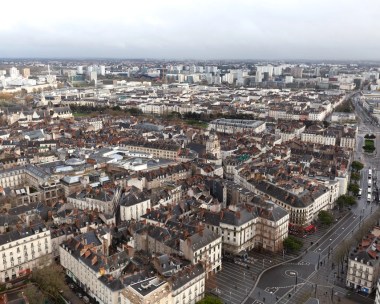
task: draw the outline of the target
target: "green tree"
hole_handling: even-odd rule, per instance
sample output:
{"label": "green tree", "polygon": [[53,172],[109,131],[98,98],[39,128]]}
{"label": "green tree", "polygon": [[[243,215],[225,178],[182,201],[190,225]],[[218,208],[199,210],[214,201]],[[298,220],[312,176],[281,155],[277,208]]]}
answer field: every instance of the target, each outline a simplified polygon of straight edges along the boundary
{"label": "green tree", "polygon": [[362,170],[364,166],[361,162],[357,161],[353,161],[351,165],[352,169],[356,171],[358,171]]}
{"label": "green tree", "polygon": [[348,188],[348,192],[349,190],[353,195],[357,196],[360,190],[360,189],[359,185],[355,183],[350,183],[352,184],[349,184]]}
{"label": "green tree", "polygon": [[351,206],[356,204],[356,200],[355,197],[347,195],[342,195],[337,199],[336,204],[337,202],[338,206],[342,208],[342,207],[347,206]]}
{"label": "green tree", "polygon": [[360,173],[352,172],[351,175],[351,180],[358,181],[360,180]]}
{"label": "green tree", "polygon": [[285,240],[284,238],[283,244],[284,248],[288,251],[297,251],[301,249],[303,244],[303,242],[295,237],[290,235]]}
{"label": "green tree", "polygon": [[318,217],[322,224],[325,225],[331,225],[333,223],[334,219],[333,215],[330,212],[323,210],[319,212]]}
{"label": "green tree", "polygon": [[206,295],[205,298],[198,302],[196,303],[201,304],[223,304],[223,302],[217,297],[216,296]]}

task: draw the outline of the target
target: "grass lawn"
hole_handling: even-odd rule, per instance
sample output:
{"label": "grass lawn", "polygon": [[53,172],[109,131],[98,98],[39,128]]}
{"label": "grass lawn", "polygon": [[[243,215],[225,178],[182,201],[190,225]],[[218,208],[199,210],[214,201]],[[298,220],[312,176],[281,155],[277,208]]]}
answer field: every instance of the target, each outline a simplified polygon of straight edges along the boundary
{"label": "grass lawn", "polygon": [[375,148],[374,140],[369,139],[365,139],[365,142],[363,148],[365,152],[372,152],[376,149]]}

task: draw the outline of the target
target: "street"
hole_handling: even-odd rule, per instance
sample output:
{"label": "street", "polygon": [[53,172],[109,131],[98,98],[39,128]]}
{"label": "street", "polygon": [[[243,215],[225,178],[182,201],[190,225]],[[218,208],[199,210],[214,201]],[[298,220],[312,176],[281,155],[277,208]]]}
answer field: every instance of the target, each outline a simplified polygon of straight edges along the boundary
{"label": "street", "polygon": [[[361,225],[374,211],[378,209],[378,205],[372,200],[367,204],[368,178],[368,171],[371,167],[373,184],[371,189],[375,189],[374,186],[379,176],[379,159],[376,153],[380,148],[379,140],[376,140],[376,151],[373,155],[363,153],[362,148],[364,144],[364,136],[367,134],[380,134],[379,129],[371,120],[361,107],[358,105],[356,100],[354,102],[359,120],[357,140],[357,147],[354,153],[354,159],[363,163],[365,167],[361,171],[360,187],[362,188],[362,194],[361,198],[357,200],[357,204],[316,243],[311,248],[297,263],[289,263],[270,269],[263,274],[257,283],[257,286],[251,291],[249,296],[244,303],[250,304],[271,303],[304,303],[309,297],[319,295],[326,300],[322,303],[328,303],[327,299],[332,302],[334,298],[340,298],[345,296],[349,292],[344,288],[337,286],[339,278],[341,285],[345,283],[343,277],[337,270],[332,261],[332,253],[345,239],[349,239]],[[366,303],[367,298],[357,295],[360,299],[360,303]]]}

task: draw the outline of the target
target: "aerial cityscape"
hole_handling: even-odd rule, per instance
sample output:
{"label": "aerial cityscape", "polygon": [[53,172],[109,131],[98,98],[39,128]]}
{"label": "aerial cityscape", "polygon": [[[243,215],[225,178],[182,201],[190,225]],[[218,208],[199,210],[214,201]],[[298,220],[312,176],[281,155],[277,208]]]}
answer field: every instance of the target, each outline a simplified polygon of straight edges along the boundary
{"label": "aerial cityscape", "polygon": [[184,3],[172,0],[131,2],[85,3],[68,0],[59,9],[41,1],[4,4],[5,13],[0,30],[0,261],[0,303],[195,304],[285,304],[380,303],[380,202],[377,182],[380,174],[380,80],[379,34],[375,29],[380,3],[347,1],[344,5],[325,1],[217,1],[209,0]]}

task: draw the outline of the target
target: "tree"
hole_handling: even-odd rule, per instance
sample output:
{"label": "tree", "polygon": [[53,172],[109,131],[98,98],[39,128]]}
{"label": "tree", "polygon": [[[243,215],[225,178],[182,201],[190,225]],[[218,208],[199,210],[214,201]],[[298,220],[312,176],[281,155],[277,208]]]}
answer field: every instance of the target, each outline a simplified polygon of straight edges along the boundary
{"label": "tree", "polygon": [[53,264],[42,268],[37,268],[33,269],[32,276],[32,281],[35,282],[42,291],[53,297],[58,301],[61,299],[59,290],[67,290],[67,287],[65,283],[65,275],[61,267],[55,264]]}
{"label": "tree", "polygon": [[303,242],[295,237],[293,236],[288,236],[285,240],[284,238],[283,244],[284,248],[288,251],[297,251],[301,249],[303,245]]}
{"label": "tree", "polygon": [[359,181],[360,179],[360,174],[355,172],[352,172],[351,175],[351,179],[355,181]]}
{"label": "tree", "polygon": [[348,192],[349,190],[353,195],[357,196],[359,193],[360,189],[359,185],[355,183],[350,183],[352,184],[349,184],[348,188]]}
{"label": "tree", "polygon": [[372,134],[367,134],[363,137],[366,139],[375,139],[376,137],[376,135]]}
{"label": "tree", "polygon": [[364,165],[361,162],[357,161],[353,161],[351,165],[352,169],[356,171],[357,172],[363,169]]}
{"label": "tree", "polygon": [[31,284],[29,284],[22,292],[22,293],[28,300],[30,304],[43,304],[46,302],[47,298],[39,291],[37,287]]}
{"label": "tree", "polygon": [[329,212],[325,210],[323,210],[319,212],[318,217],[322,224],[327,226],[332,224],[334,220],[334,219],[333,215]]}
{"label": "tree", "polygon": [[223,304],[223,302],[217,297],[216,296],[206,295],[205,298],[198,302],[196,303],[201,304]]}
{"label": "tree", "polygon": [[347,195],[342,195],[340,196],[339,196],[336,202],[338,205],[338,206],[342,208],[342,207],[347,206],[351,206],[356,204],[356,200],[355,197]]}

